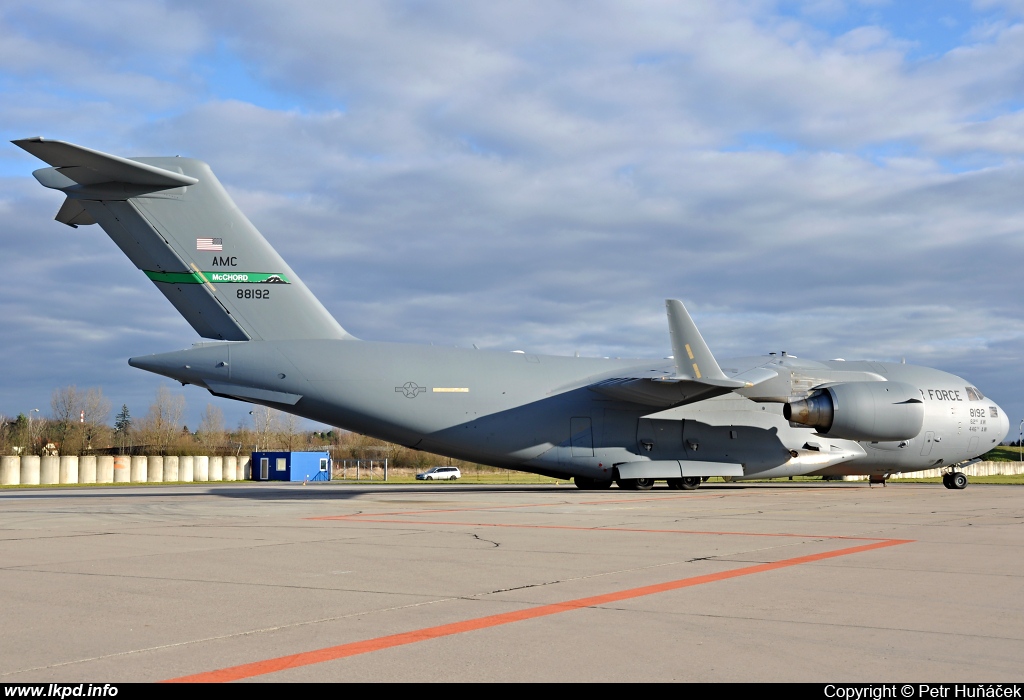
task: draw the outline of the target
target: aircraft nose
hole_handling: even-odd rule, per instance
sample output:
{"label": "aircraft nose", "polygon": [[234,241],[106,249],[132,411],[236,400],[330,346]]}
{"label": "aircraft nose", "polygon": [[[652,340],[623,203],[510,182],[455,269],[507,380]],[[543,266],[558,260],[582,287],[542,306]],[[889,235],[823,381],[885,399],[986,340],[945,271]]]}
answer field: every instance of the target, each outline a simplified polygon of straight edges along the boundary
{"label": "aircraft nose", "polygon": [[1006,437],[1010,429],[1010,423],[1009,418],[1003,409],[997,405],[993,405],[998,412],[999,416],[999,425],[997,429],[997,444],[1001,443]]}

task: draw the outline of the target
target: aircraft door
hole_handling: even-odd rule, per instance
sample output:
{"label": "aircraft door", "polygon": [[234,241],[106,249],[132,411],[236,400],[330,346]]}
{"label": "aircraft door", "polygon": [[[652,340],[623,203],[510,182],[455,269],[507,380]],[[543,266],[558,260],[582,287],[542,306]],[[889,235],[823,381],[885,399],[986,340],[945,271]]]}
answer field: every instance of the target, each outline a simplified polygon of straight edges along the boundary
{"label": "aircraft door", "polygon": [[594,457],[594,452],[593,439],[592,422],[590,417],[571,417],[570,422],[571,448],[571,453],[573,457]]}
{"label": "aircraft door", "polygon": [[934,440],[934,431],[929,431],[925,434],[921,452],[921,456],[926,456],[930,455],[933,446]]}

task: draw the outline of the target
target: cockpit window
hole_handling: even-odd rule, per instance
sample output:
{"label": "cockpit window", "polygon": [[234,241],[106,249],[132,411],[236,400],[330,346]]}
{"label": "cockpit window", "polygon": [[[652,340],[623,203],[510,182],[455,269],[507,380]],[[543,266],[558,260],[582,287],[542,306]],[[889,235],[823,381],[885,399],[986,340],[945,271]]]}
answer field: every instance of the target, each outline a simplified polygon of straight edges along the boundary
{"label": "cockpit window", "polygon": [[966,390],[969,400],[974,401],[979,401],[985,398],[983,394],[977,388],[968,386]]}

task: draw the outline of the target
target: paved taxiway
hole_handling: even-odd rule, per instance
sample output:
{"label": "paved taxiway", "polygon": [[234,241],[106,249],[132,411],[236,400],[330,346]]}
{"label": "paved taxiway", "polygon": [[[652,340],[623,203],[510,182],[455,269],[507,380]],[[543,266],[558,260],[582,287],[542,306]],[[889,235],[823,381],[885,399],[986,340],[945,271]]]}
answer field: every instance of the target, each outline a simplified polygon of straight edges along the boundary
{"label": "paved taxiway", "polygon": [[0,681],[152,681],[185,677],[271,681],[604,680],[1020,681],[1024,660],[1024,487],[972,485],[960,493],[938,485],[706,485],[696,492],[580,491],[572,487],[387,486],[244,484],[0,491]]}

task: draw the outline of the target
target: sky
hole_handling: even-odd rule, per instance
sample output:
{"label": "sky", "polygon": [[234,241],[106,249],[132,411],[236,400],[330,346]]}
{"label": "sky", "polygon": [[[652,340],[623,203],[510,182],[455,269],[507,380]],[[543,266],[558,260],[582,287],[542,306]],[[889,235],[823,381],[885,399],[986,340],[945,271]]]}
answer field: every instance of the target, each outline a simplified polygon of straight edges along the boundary
{"label": "sky", "polygon": [[279,2],[55,0],[45,3],[0,1],[0,234],[4,275],[0,291],[0,414],[49,410],[51,392],[58,386],[101,387],[111,403],[143,416],[162,381],[186,397],[190,425],[211,402],[223,410],[229,427],[247,420],[249,407],[128,367],[129,356],[186,348],[200,338],[96,225],[73,229],[52,221],[63,195],[40,187],[29,173],[43,164],[6,141],[39,135],[125,156],[189,156],[208,161],[240,207],[350,334],[365,339],[589,356],[662,358],[671,353],[663,299],[683,299],[716,357],[736,357],[784,350],[801,357],[899,361],[936,367],[965,377],[1005,408],[1016,436],[1024,405],[1024,0],[961,0],[903,3],[869,0],[622,2],[563,0],[470,3],[406,1]]}

